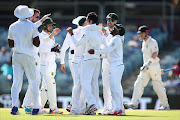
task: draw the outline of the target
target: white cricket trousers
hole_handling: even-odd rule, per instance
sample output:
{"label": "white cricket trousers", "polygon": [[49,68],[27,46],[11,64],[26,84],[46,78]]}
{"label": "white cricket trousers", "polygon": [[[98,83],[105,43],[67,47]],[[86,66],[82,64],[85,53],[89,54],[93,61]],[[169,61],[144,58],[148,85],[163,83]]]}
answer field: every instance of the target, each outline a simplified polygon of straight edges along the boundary
{"label": "white cricket trousers", "polygon": [[82,90],[84,91],[87,101],[87,107],[89,107],[93,104],[95,104],[98,109],[99,103],[98,105],[99,97],[99,91],[98,80],[100,69],[100,60],[98,59],[91,59],[89,60],[83,60],[81,67],[81,82]]}
{"label": "white cricket trousers", "polygon": [[[32,93],[30,85],[28,85],[28,88],[24,98],[22,106],[23,108],[28,107],[32,107],[32,105],[33,99],[32,101],[33,97],[32,99]],[[40,60],[39,56],[37,56],[36,63],[38,63],[36,68],[37,68],[36,72],[37,76],[37,80],[38,78],[40,83],[41,81],[40,68]]]}
{"label": "white cricket trousers", "polygon": [[23,81],[23,75],[25,71],[26,76],[27,76],[30,87],[32,92],[33,104],[33,108],[40,108],[41,104],[40,101],[39,86],[40,80],[37,75],[37,66],[38,68],[37,64],[40,64],[38,63],[36,64],[36,59],[33,57],[29,56],[25,54],[14,53],[12,57],[13,69],[13,82],[11,90],[12,102],[12,106],[17,106],[19,97],[19,94],[21,90]]}
{"label": "white cricket trousers", "polygon": [[102,109],[107,110],[111,110],[112,109],[112,105],[111,101],[112,99],[110,87],[110,81],[109,66],[109,62],[102,62],[102,76],[103,88],[103,92],[104,104],[104,108]]}
{"label": "white cricket trousers", "polygon": [[144,88],[148,83],[150,79],[151,78],[152,78],[152,82],[153,88],[157,94],[160,100],[161,104],[162,104],[167,107],[169,107],[168,100],[166,95],[166,91],[163,85],[161,75],[161,71],[160,64],[158,63],[153,63],[155,64],[151,64],[149,68],[146,72],[140,72],[140,73],[137,78],[137,79],[134,84],[134,89],[131,102],[135,105],[138,105],[138,101],[141,97],[143,95],[144,89]]}
{"label": "white cricket trousers", "polygon": [[74,60],[72,63],[72,71],[74,74],[74,83],[73,83],[74,85],[72,93],[72,106],[71,111],[80,112],[78,113],[85,112],[86,108],[86,98],[84,92],[82,91],[81,82],[80,73],[81,75],[81,66],[82,60]]}
{"label": "white cricket trousers", "polygon": [[47,101],[48,98],[48,101],[50,105],[49,105],[51,110],[55,109],[56,107],[57,109],[57,100],[56,87],[56,83],[54,78],[56,74],[56,68],[57,66],[55,61],[41,61],[41,64],[40,69],[43,79],[43,84],[41,90],[41,97],[42,107],[44,107],[44,106]]}
{"label": "white cricket trousers", "polygon": [[124,69],[124,65],[122,63],[116,62],[112,62],[114,63],[110,63],[110,68],[109,66],[110,74],[110,85],[112,100],[112,106],[114,111],[118,111],[120,110],[125,111],[123,103],[123,90],[121,85],[121,81]]}

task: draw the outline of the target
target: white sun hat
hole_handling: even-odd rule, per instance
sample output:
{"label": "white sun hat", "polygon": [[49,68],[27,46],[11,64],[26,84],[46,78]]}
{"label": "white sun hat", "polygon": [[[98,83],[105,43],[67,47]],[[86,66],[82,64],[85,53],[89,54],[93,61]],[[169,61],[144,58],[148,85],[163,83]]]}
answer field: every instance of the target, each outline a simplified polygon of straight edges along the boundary
{"label": "white sun hat", "polygon": [[21,19],[26,18],[33,16],[34,12],[34,10],[30,8],[27,7],[29,6],[23,5],[19,5],[19,7],[18,5],[14,11],[14,15],[18,18],[23,18]]}
{"label": "white sun hat", "polygon": [[80,16],[76,17],[75,19],[73,19],[72,23],[76,25],[79,25],[79,21],[83,18],[86,18],[86,16]]}

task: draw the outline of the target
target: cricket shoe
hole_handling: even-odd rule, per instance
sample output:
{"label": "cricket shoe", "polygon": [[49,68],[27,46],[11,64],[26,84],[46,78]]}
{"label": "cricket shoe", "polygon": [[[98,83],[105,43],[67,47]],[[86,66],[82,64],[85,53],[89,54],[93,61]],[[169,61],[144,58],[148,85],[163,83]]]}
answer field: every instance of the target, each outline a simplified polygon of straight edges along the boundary
{"label": "cricket shoe", "polygon": [[69,104],[66,109],[69,113],[70,112],[72,107],[72,104]]}
{"label": "cricket shoe", "polygon": [[137,109],[138,107],[139,106],[132,104],[134,103],[124,103],[124,106],[127,108]]}
{"label": "cricket shoe", "polygon": [[39,109],[32,109],[32,111],[31,115],[38,115],[39,113]]}
{"label": "cricket shoe", "polygon": [[86,109],[85,113],[82,114],[84,115],[96,115],[97,108],[96,108],[95,104],[92,104],[91,106]]}
{"label": "cricket shoe", "polygon": [[159,109],[158,107],[158,110],[169,110],[170,108],[171,107],[167,107],[162,105]]}
{"label": "cricket shoe", "polygon": [[126,115],[125,111],[120,110],[117,114],[119,116],[126,116]]}
{"label": "cricket shoe", "polygon": [[101,115],[108,115],[109,111],[108,109],[104,109],[99,113],[97,114]]}
{"label": "cricket shoe", "polygon": [[32,110],[30,107],[26,107],[24,108],[25,114],[31,114]]}
{"label": "cricket shoe", "polygon": [[118,113],[118,111],[114,110],[112,110],[108,112],[109,113],[104,115],[117,115]]}
{"label": "cricket shoe", "polygon": [[78,115],[96,115],[96,112],[82,112]]}
{"label": "cricket shoe", "polygon": [[16,107],[14,106],[11,110],[11,114],[14,115],[20,115],[20,112],[18,111],[18,107]]}
{"label": "cricket shoe", "polygon": [[39,114],[48,114],[48,111],[45,110],[45,108],[42,108],[39,110]]}
{"label": "cricket shoe", "polygon": [[56,108],[52,110],[50,108],[49,114],[60,114],[64,113],[57,108]]}

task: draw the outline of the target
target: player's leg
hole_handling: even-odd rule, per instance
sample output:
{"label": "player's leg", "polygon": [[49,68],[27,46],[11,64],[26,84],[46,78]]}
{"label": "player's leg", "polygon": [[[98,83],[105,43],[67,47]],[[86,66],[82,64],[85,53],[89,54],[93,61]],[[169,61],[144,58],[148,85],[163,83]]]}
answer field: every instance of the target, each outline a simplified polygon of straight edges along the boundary
{"label": "player's leg", "polygon": [[28,88],[24,98],[22,106],[24,109],[26,114],[31,114],[31,108],[34,107],[30,105],[32,105],[32,98],[33,100],[32,95],[31,89],[29,84],[28,87]]}
{"label": "player's leg", "polygon": [[48,113],[53,114],[62,114],[62,110],[61,112],[57,107],[57,100],[56,87],[56,83],[54,78],[56,74],[56,63],[54,62],[49,62],[48,67],[46,70],[46,74],[44,75],[44,79],[46,82],[47,87],[47,91],[48,101],[50,103],[49,107],[50,105],[50,112]]}
{"label": "player's leg", "polygon": [[41,108],[40,98],[40,94],[39,90],[40,80],[38,75],[41,73],[37,73],[41,71],[37,71],[38,67],[37,69],[39,63],[35,61],[37,60],[33,57],[27,56],[26,54],[26,59],[23,60],[26,62],[23,62],[23,66],[25,70],[25,73],[28,79],[29,84],[32,92],[33,102],[33,108],[32,115],[36,114],[40,114],[38,113],[39,111],[40,106]]}
{"label": "player's leg", "polygon": [[166,110],[170,109],[169,106],[167,97],[165,88],[164,87],[162,82],[161,73],[161,69],[159,63],[155,64],[153,64],[150,68],[150,74],[152,78],[152,82],[153,88],[157,94],[159,99],[160,99],[160,101],[162,105],[163,106],[159,109],[161,110]]}
{"label": "player's leg", "polygon": [[92,86],[92,92],[95,97],[96,101],[96,107],[98,110],[99,106],[99,90],[98,79],[100,71],[100,59],[97,63],[96,67],[93,74],[92,83],[91,82]]}
{"label": "player's leg", "polygon": [[110,83],[109,66],[109,63],[102,63],[102,75],[103,89],[103,93],[104,103],[104,107],[102,111],[101,110],[101,114],[107,114],[109,111],[110,110],[112,109],[112,105],[111,101],[112,97],[111,98]]}
{"label": "player's leg", "polygon": [[22,57],[18,54],[14,54],[12,58],[13,74],[13,82],[11,90],[12,104],[12,109],[11,114],[16,115],[16,114],[20,114],[17,107],[18,107],[19,93],[21,89],[23,81],[23,78],[24,70],[21,64],[19,63],[21,63],[19,59],[19,57]]}
{"label": "player's leg", "polygon": [[79,106],[80,94],[81,90],[80,79],[78,68],[79,70],[79,63],[77,61],[73,61],[72,64],[72,71],[74,74],[74,78],[73,82],[74,80],[73,84],[74,82],[73,87],[74,85],[72,92],[72,99],[71,104],[73,105],[70,111],[70,114],[73,115],[80,114],[78,110],[79,110]]}
{"label": "player's leg", "polygon": [[82,86],[81,88],[80,98],[79,105],[79,113],[83,113],[82,112],[84,113],[86,110],[86,97],[84,91],[82,90]]}
{"label": "player's leg", "polygon": [[[69,66],[73,80],[73,83],[72,92],[74,88],[74,71],[73,73],[72,61],[74,60],[70,59],[68,60]],[[72,102],[70,102],[70,103],[67,107],[66,109],[69,113],[72,107]]]}
{"label": "player's leg", "polygon": [[[82,112],[84,113],[86,110],[86,97],[84,91],[82,89],[82,85],[81,87],[80,95],[79,108],[79,113],[83,113]],[[79,61],[79,67],[78,71],[80,80],[80,85],[81,83],[81,76],[80,78],[81,74],[81,67],[82,61]]]}
{"label": "player's leg", "polygon": [[98,61],[95,59],[91,60],[84,61],[82,62],[81,73],[81,85],[84,92],[86,96],[87,100],[87,110],[85,111],[89,111],[91,107],[92,108],[94,109],[94,111],[98,108],[95,108],[96,100],[94,96],[91,91],[92,89],[91,83],[93,74]]}
{"label": "player's leg", "polygon": [[44,107],[47,101],[47,86],[43,76],[42,78],[42,84],[40,94],[41,98],[41,102],[42,106],[41,108],[45,108]]}
{"label": "player's leg", "polygon": [[145,72],[140,72],[140,73],[137,78],[137,79],[134,84],[134,88],[132,97],[131,102],[132,103],[127,103],[123,104],[126,106],[124,107],[136,109],[138,106],[138,101],[141,97],[142,96],[144,91],[144,87],[146,86],[150,79],[150,76]]}
{"label": "player's leg", "polygon": [[124,69],[124,65],[120,65],[117,63],[111,63],[110,66],[110,86],[112,98],[112,105],[113,109],[108,113],[111,114],[116,115],[121,111],[119,110],[123,110],[124,113],[123,100],[123,93],[121,84],[121,80]]}

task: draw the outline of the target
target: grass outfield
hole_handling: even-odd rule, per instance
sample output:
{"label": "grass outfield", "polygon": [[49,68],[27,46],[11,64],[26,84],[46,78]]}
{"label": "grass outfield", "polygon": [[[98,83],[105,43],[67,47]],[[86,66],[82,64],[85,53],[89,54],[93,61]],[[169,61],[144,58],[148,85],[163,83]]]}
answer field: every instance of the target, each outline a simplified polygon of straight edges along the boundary
{"label": "grass outfield", "polygon": [[[126,110],[126,112],[127,116],[111,116],[93,115],[69,115],[69,114],[65,109],[61,109],[64,113],[61,115],[51,115],[47,114],[39,115],[31,116],[33,115],[25,114],[25,113],[23,109],[19,109],[21,114],[22,115],[11,115],[10,113],[11,109],[9,108],[0,108],[0,120],[180,120],[180,110],[159,111],[153,110]],[[98,112],[100,112],[99,110]]]}

